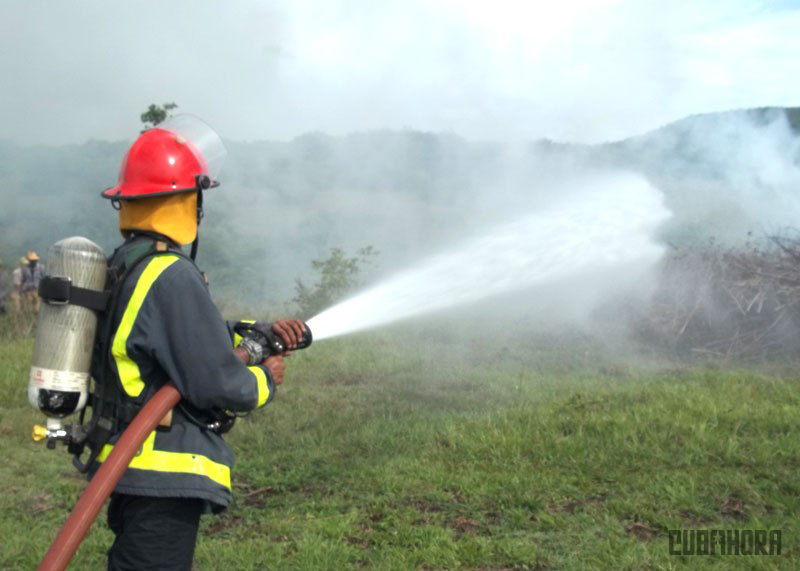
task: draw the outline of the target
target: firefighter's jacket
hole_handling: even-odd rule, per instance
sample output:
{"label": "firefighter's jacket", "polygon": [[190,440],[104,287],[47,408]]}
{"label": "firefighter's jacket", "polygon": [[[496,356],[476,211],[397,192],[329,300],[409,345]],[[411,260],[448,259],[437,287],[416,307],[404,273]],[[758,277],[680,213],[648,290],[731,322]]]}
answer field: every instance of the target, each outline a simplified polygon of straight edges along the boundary
{"label": "firefighter's jacket", "polygon": [[[109,319],[113,319],[110,353],[111,373],[105,378],[118,383],[128,397],[142,403],[170,379],[181,394],[184,403],[196,411],[221,410],[244,412],[263,406],[273,397],[275,386],[268,370],[262,366],[247,367],[234,355],[232,331],[212,301],[204,277],[192,261],[171,250],[153,255],[139,263],[121,285],[120,301]],[[128,494],[163,497],[192,497],[207,500],[212,511],[224,510],[231,502],[231,472],[234,462],[233,453],[220,435],[189,420],[180,407],[175,407],[170,427],[160,427],[150,434],[122,477],[115,491]],[[150,237],[138,237],[122,246],[115,254],[114,259],[124,255],[126,249]],[[107,457],[120,434],[116,434],[97,457],[101,463]],[[94,379],[104,378],[95,370]]]}

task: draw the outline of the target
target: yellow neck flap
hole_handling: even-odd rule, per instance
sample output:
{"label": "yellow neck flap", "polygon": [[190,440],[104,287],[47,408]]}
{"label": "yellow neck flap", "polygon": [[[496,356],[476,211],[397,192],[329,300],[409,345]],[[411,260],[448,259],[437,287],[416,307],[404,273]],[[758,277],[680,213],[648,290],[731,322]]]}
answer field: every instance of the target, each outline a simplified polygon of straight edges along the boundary
{"label": "yellow neck flap", "polygon": [[119,220],[119,227],[124,236],[129,231],[146,231],[158,233],[166,236],[182,246],[193,242],[197,234],[197,192],[188,192],[172,195],[136,200],[120,201]]}

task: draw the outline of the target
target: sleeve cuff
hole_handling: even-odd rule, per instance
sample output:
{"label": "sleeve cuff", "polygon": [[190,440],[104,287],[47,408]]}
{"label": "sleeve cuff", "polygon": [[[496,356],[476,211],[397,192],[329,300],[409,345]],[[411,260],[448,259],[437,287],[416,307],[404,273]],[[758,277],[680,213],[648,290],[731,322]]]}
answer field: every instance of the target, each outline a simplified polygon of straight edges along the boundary
{"label": "sleeve cuff", "polygon": [[243,323],[252,324],[257,322],[254,320],[239,320],[237,321],[226,321],[226,324],[233,342],[233,347],[237,348],[243,337],[234,331],[237,324]]}
{"label": "sleeve cuff", "polygon": [[257,388],[257,403],[256,408],[262,407],[273,399],[275,392],[275,385],[271,375],[268,369],[261,365],[247,367],[256,378]]}

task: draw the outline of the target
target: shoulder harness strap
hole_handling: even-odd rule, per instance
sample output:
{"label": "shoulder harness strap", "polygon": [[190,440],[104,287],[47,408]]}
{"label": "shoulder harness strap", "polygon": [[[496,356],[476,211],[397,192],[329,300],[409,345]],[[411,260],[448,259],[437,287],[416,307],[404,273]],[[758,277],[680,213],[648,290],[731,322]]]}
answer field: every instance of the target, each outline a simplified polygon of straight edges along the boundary
{"label": "shoulder harness strap", "polygon": [[[73,454],[73,465],[82,473],[87,472],[95,462],[97,457],[112,435],[117,433],[120,426],[131,422],[142,406],[127,397],[110,377],[111,368],[109,350],[114,332],[113,322],[123,285],[133,270],[141,263],[151,257],[167,253],[187,257],[180,249],[170,249],[168,243],[162,240],[154,239],[131,244],[127,242],[118,248],[109,260],[107,283],[104,293],[108,296],[102,311],[105,318],[101,320],[95,339],[93,358],[101,360],[94,369],[100,371],[104,378],[95,379],[94,392],[90,395],[91,417],[88,423],[84,425],[86,407],[82,410],[79,418],[83,440],[74,443],[69,449]],[[87,445],[91,451],[85,462],[79,459]],[[117,260],[117,251],[127,247],[121,254],[121,260]]]}

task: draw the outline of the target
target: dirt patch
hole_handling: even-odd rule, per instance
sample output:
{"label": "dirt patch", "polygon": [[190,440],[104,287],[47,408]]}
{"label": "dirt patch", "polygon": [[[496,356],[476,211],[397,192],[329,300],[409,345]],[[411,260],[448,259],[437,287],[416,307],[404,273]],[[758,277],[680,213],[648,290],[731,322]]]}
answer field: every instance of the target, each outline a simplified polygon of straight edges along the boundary
{"label": "dirt patch", "polygon": [[242,524],[243,520],[241,517],[229,514],[230,513],[223,513],[222,515],[215,516],[208,528],[207,532],[212,535],[222,534],[230,531],[238,527]]}
{"label": "dirt patch", "polygon": [[696,529],[705,527],[709,524],[713,522],[713,520],[709,518],[703,517],[688,511],[684,510],[679,514],[682,520],[686,523],[689,528]]}
{"label": "dirt patch", "polygon": [[450,496],[453,502],[459,504],[464,503],[465,499],[465,497],[458,491],[450,491]]}
{"label": "dirt patch", "polygon": [[247,506],[260,508],[265,506],[268,498],[277,494],[280,493],[271,486],[263,487],[262,488],[254,489],[242,495],[241,498],[242,502]]}
{"label": "dirt patch", "polygon": [[627,535],[641,541],[649,541],[659,534],[659,530],[644,522],[640,521],[635,521],[626,528]]}
{"label": "dirt patch", "polygon": [[374,512],[372,513],[366,514],[366,518],[361,520],[358,525],[359,533],[347,536],[346,540],[350,545],[354,545],[364,549],[370,548],[375,543],[370,539],[374,531],[373,525],[378,524],[386,518],[385,514],[381,512]]}
{"label": "dirt patch", "polygon": [[445,511],[445,506],[438,502],[433,500],[416,498],[402,503],[415,509],[421,515],[413,521],[414,525],[419,526],[427,526],[439,520],[439,516]]}
{"label": "dirt patch", "polygon": [[453,520],[452,527],[459,534],[475,534],[480,528],[480,524],[474,520],[463,516],[458,516]]}
{"label": "dirt patch", "polygon": [[724,517],[732,519],[741,520],[748,519],[748,514],[745,508],[744,502],[741,499],[731,496],[732,497],[720,498],[720,512]]}
{"label": "dirt patch", "polygon": [[56,507],[52,496],[46,493],[42,493],[33,498],[28,510],[33,515],[39,515],[49,511]]}
{"label": "dirt patch", "polygon": [[348,544],[360,547],[362,549],[368,549],[372,546],[372,541],[367,538],[356,536],[348,536],[347,539]]}

